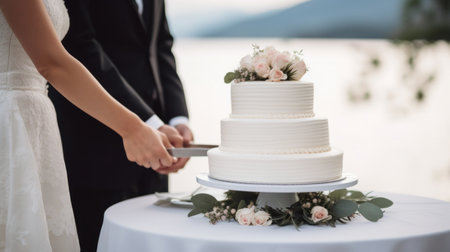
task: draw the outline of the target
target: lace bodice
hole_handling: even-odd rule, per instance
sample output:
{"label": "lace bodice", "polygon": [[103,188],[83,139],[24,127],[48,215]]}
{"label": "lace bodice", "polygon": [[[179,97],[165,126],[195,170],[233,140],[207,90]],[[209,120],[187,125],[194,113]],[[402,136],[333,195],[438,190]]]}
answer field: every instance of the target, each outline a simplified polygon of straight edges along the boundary
{"label": "lace bodice", "polygon": [[[34,65],[9,26],[2,12],[0,10],[0,87],[17,89],[40,88],[45,87],[45,80],[37,71]],[[69,18],[63,0],[43,0],[43,1],[56,31],[61,40],[67,32],[69,27]],[[31,78],[39,81],[29,81]]]}

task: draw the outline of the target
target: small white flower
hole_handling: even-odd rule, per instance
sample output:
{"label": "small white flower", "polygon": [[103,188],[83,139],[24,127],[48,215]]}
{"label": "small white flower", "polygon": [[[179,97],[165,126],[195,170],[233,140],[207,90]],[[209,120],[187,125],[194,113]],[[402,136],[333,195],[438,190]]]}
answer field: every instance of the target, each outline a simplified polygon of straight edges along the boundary
{"label": "small white flower", "polygon": [[315,198],[311,201],[315,204],[318,202],[316,198]]}
{"label": "small white flower", "polygon": [[237,211],[233,208],[233,210],[232,208],[230,212],[232,213],[230,214],[235,214],[236,212]]}

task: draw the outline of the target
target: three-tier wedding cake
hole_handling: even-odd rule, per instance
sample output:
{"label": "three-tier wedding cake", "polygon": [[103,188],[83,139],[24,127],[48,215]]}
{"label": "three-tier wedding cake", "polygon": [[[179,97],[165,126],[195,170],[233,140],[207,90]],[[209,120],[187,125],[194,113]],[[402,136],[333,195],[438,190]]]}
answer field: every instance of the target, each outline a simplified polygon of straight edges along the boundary
{"label": "three-tier wedding cake", "polygon": [[[221,143],[219,147],[208,151],[209,169],[209,176],[215,179],[233,182],[267,184],[293,184],[316,183],[332,181],[341,178],[343,153],[329,146],[328,122],[326,118],[316,118],[313,111],[313,102],[314,94],[313,83],[297,81],[279,81],[283,78],[289,80],[289,75],[297,75],[299,70],[295,68],[296,62],[285,62],[276,58],[279,53],[274,56],[267,55],[267,51],[261,50],[261,54],[257,53],[252,57],[247,57],[248,63],[246,68],[246,56],[241,61],[241,68],[234,73],[230,73],[236,81],[231,86],[231,96],[232,112],[230,117],[221,121]],[[270,81],[270,78],[277,78],[274,70],[283,70],[276,81]],[[257,80],[264,74],[269,81]],[[276,64],[284,64],[283,68],[277,68]],[[236,78],[237,75],[246,77],[241,79]],[[304,72],[299,77],[290,79],[300,79]]]}

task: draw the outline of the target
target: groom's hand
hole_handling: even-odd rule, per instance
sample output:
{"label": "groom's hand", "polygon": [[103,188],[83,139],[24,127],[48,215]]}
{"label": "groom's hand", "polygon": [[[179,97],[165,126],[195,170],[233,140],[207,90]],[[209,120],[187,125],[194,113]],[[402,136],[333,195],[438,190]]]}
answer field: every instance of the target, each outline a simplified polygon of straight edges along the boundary
{"label": "groom's hand", "polygon": [[179,132],[183,139],[183,144],[184,146],[188,146],[193,140],[193,134],[189,127],[187,125],[183,124],[179,124],[175,126],[176,130]]}
{"label": "groom's hand", "polygon": [[175,148],[179,148],[183,147],[183,138],[180,134],[175,128],[168,125],[162,125],[158,130],[166,135],[169,141]]}
{"label": "groom's hand", "polygon": [[[170,143],[175,147],[183,147],[184,145],[185,139],[180,133],[177,129],[168,125],[163,125],[157,130],[165,134],[168,138]],[[178,159],[172,166],[168,167],[162,167],[157,171],[162,174],[167,174],[176,172],[184,167],[189,159],[190,158],[178,158]]]}

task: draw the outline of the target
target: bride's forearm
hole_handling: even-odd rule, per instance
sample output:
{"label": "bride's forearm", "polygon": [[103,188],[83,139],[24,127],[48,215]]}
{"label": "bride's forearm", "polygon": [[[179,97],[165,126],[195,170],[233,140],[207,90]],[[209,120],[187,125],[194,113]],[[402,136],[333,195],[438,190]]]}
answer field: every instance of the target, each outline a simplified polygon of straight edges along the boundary
{"label": "bride's forearm", "polygon": [[0,8],[14,33],[40,73],[63,95],[70,101],[87,113],[100,121],[115,131],[122,136],[129,134],[136,128],[142,127],[143,122],[134,114],[120,104],[107,93],[85,67],[67,52],[62,45],[54,29],[45,7],[41,0],[0,0]]}
{"label": "bride's forearm", "polygon": [[83,65],[70,55],[61,44],[60,39],[54,28],[43,2],[39,0],[0,0],[0,9],[4,15],[10,27],[39,72],[63,95],[70,101],[84,111],[112,129],[122,136],[125,150],[128,159],[146,167],[151,167],[156,171],[162,166],[171,166],[174,160],[165,149],[172,147],[166,136],[146,126],[138,116],[127,109],[109,95]]}
{"label": "bride's forearm", "polygon": [[67,53],[64,57],[58,57],[58,61],[53,62],[44,68],[39,69],[39,72],[67,99],[79,108],[112,129],[123,137],[135,131],[139,127],[141,127],[143,122],[135,114],[131,112],[111,97],[81,63]]}

